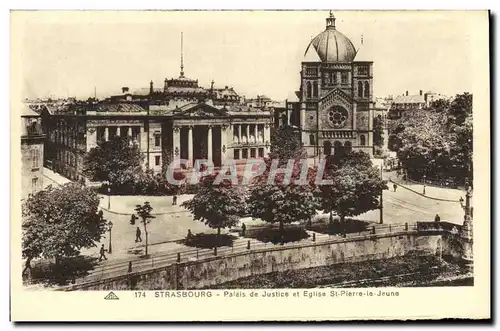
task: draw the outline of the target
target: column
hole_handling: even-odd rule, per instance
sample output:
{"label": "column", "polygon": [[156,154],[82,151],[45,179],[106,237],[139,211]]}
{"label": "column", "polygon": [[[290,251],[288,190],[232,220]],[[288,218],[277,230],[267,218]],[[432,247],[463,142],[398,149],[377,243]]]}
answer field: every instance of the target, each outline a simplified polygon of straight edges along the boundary
{"label": "column", "polygon": [[[270,125],[267,123],[266,123],[263,129],[264,129],[264,139],[265,143],[270,144]],[[266,145],[265,152],[265,154],[269,153],[269,149]]]}
{"label": "column", "polygon": [[225,125],[222,125],[220,130],[221,130],[220,138],[220,142],[221,146],[220,145],[221,155],[221,165],[225,164],[224,163],[225,158],[225,154],[227,147],[226,145],[225,147],[226,142],[225,135],[226,135],[226,131],[227,129]]}
{"label": "column", "polygon": [[212,154],[212,126],[209,125],[208,127],[207,140],[207,157],[209,161],[213,161]]}
{"label": "column", "polygon": [[[181,144],[180,131],[181,133],[180,127],[175,126],[173,129],[173,160],[179,160],[180,158],[181,148]],[[181,165],[177,165],[178,168]]]}
{"label": "column", "polygon": [[130,137],[132,136],[132,128],[130,125],[127,130],[127,136]]}
{"label": "column", "polygon": [[257,143],[258,141],[258,124],[255,124],[254,129],[254,137],[255,141],[253,142]]}
{"label": "column", "polygon": [[239,139],[238,143],[241,143],[242,141],[242,125],[240,124],[238,124],[238,139]]}
{"label": "column", "polygon": [[352,127],[354,131],[356,131],[357,121],[357,104],[355,103],[354,102],[352,108],[353,120]]}
{"label": "column", "polygon": [[104,135],[105,141],[108,141],[109,139],[109,128],[107,127],[105,127],[105,130]]}
{"label": "column", "polygon": [[193,128],[192,126],[188,126],[188,163],[189,167],[192,167],[193,163],[193,141],[192,132]]}
{"label": "column", "polygon": [[250,141],[250,136],[249,132],[250,132],[249,128],[249,124],[246,124],[246,131],[247,143],[251,142]]}

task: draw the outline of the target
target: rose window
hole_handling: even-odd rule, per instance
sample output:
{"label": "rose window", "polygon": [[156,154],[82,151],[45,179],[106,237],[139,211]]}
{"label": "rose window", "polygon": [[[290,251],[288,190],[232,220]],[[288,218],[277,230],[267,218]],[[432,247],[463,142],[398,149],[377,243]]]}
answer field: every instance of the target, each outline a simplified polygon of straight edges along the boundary
{"label": "rose window", "polygon": [[331,124],[335,127],[343,127],[345,124],[348,118],[348,112],[343,108],[339,107],[335,107],[333,110],[329,111],[328,115],[328,119]]}

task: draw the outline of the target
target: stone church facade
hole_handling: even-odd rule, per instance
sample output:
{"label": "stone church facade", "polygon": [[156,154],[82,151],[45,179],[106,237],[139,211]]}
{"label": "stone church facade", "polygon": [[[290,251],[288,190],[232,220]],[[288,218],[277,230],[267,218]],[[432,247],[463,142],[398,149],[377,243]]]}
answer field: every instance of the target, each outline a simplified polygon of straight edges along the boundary
{"label": "stone church facade", "polygon": [[373,62],[364,58],[363,47],[356,49],[351,40],[337,30],[334,15],[330,13],[326,21],[326,29],[311,40],[306,50],[304,59],[302,63],[300,89],[296,93],[299,98],[297,106],[300,116],[301,139],[310,157],[329,155],[339,151],[351,150],[361,150],[373,155]]}

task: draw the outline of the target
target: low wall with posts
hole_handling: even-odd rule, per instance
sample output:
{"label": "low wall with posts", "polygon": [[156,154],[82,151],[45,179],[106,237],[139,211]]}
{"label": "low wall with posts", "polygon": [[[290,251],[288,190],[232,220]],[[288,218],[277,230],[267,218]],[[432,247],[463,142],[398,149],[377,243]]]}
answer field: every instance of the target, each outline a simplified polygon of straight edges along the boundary
{"label": "low wall with posts", "polygon": [[245,277],[280,271],[293,270],[344,263],[383,259],[406,255],[411,252],[423,255],[436,255],[460,257],[461,253],[460,237],[458,233],[454,233],[436,225],[429,226],[421,224],[415,227],[396,229],[388,233],[373,233],[373,230],[366,234],[348,238],[340,238],[319,242],[286,246],[275,246],[265,249],[250,249],[242,252],[220,256],[210,256],[197,261],[175,262],[166,266],[106,279],[72,286],[64,290],[162,290],[195,289],[223,283]]}

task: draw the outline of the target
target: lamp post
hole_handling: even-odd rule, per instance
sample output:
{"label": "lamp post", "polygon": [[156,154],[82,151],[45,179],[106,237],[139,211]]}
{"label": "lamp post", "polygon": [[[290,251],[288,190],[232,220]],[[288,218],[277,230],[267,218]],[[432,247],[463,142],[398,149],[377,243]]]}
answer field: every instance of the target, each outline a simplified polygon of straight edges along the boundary
{"label": "lamp post", "polygon": [[108,223],[109,239],[109,246],[108,253],[111,254],[112,254],[112,243],[111,239],[112,231],[113,224],[112,221],[109,221]]}
{"label": "lamp post", "polygon": [[425,191],[426,187],[426,175],[423,175],[423,195],[427,194],[426,193]]}
{"label": "lamp post", "polygon": [[[380,195],[380,208],[379,223],[382,224],[383,224],[383,188],[381,188]],[[380,177],[383,182],[383,165],[381,165],[380,168]]]}
{"label": "lamp post", "polygon": [[108,183],[107,194],[108,192],[108,210],[110,210],[110,195],[111,189]]}

